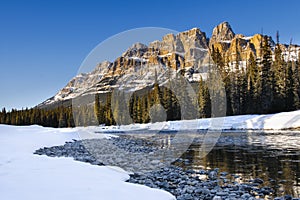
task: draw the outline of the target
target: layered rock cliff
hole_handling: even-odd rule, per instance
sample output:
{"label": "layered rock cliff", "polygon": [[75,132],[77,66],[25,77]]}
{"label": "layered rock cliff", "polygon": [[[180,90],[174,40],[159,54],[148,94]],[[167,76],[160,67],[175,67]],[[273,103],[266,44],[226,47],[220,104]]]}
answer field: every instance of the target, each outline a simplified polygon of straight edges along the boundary
{"label": "layered rock cliff", "polygon": [[[153,84],[153,80],[149,76],[153,77],[158,65],[160,66],[158,74],[161,75],[165,73],[168,68],[176,72],[181,71],[189,81],[198,81],[201,76],[205,78],[208,66],[212,61],[210,57],[210,51],[218,49],[226,62],[230,63],[236,61],[238,56],[240,61],[245,63],[251,53],[257,58],[261,57],[261,46],[263,37],[260,33],[252,36],[245,36],[241,34],[235,34],[233,30],[228,22],[223,22],[214,28],[210,39],[198,28],[194,28],[190,30],[182,32],[176,35],[172,34],[167,34],[160,40],[154,41],[147,45],[139,43],[134,44],[121,55],[112,62],[105,61],[98,64],[92,72],[84,74],[80,74],[75,77],[62,89],[53,97],[40,104],[41,107],[56,102],[74,98],[81,95],[100,93],[104,93],[112,90],[112,88],[117,87],[118,81],[125,79],[137,79],[131,86],[134,91]],[[293,51],[286,45],[281,45],[283,55],[285,59],[296,59],[300,48],[297,46],[293,46]],[[138,70],[142,75],[137,78],[133,76]],[[271,38],[270,39],[273,50],[275,45]]]}

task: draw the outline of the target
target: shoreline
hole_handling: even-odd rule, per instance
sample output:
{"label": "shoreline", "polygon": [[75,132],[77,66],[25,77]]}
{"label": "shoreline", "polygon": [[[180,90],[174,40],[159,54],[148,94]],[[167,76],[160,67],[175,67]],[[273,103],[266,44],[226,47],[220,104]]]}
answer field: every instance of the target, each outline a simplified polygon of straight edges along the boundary
{"label": "shoreline", "polygon": [[[179,200],[198,199],[212,199],[216,200],[229,199],[266,199],[292,199],[292,196],[286,195],[283,197],[272,197],[273,191],[271,187],[265,186],[263,184],[263,180],[258,177],[255,177],[247,182],[242,183],[238,183],[239,176],[235,174],[228,174],[228,172],[221,172],[217,169],[207,170],[209,169],[195,170],[185,170],[173,164],[169,166],[165,166],[149,172],[137,172],[130,174],[130,178],[126,182],[144,185],[152,188],[161,189],[169,192]],[[39,149],[34,154],[45,155],[53,157],[59,157],[63,156],[68,157],[72,157],[76,160],[83,162],[87,162],[93,165],[104,165],[105,162],[102,162],[91,155],[84,145],[88,143],[94,144],[108,139],[94,139],[90,140],[80,140],[66,143],[62,146],[47,147]],[[112,142],[127,151],[150,153],[156,150],[154,146],[150,148],[141,140],[136,140],[127,136],[121,136],[116,138],[109,138]],[[122,157],[123,161],[130,161],[129,157]],[[178,159],[179,162],[184,162],[186,160]]]}

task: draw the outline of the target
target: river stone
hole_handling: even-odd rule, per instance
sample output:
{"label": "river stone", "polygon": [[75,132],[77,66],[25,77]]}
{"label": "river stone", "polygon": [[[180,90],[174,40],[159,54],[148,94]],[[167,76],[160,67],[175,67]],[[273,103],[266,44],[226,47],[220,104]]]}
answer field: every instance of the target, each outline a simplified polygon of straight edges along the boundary
{"label": "river stone", "polygon": [[[160,162],[160,158],[154,158],[147,160],[143,159],[145,154],[138,154],[133,157],[131,155],[135,152],[146,152],[151,158],[152,152],[157,149],[156,145],[139,139],[137,140],[130,137],[120,137],[116,139],[108,139],[98,140],[98,139],[67,142],[63,146],[46,147],[36,150],[35,154],[42,155],[47,155],[53,157],[72,157],[76,160],[90,163],[94,165],[102,165],[104,159],[108,163],[117,163],[124,166],[134,164],[134,166],[131,171],[135,173],[130,174],[130,178],[127,182],[142,184],[154,188],[160,188],[169,192],[175,196],[179,200],[220,199],[237,200],[244,199],[251,200],[258,196],[262,199],[269,198],[268,195],[275,192],[270,187],[262,187],[263,180],[259,178],[255,178],[251,181],[240,184],[238,180],[233,181],[241,176],[233,174],[229,175],[225,172],[218,173],[218,168],[209,171],[202,169],[198,171],[192,170],[185,170],[180,167],[172,165],[162,167],[162,163]],[[103,144],[111,145],[112,143],[123,151],[124,156],[121,156],[116,153],[112,153],[110,147]],[[149,170],[143,171],[139,169],[141,162],[153,166],[153,170]],[[277,199],[294,199],[289,194],[283,197],[273,198]],[[180,158],[176,161],[186,162],[190,161],[187,159]],[[99,157],[94,157],[95,154],[102,155]],[[86,145],[90,147],[86,150]],[[198,175],[208,175],[206,176],[200,176]]]}

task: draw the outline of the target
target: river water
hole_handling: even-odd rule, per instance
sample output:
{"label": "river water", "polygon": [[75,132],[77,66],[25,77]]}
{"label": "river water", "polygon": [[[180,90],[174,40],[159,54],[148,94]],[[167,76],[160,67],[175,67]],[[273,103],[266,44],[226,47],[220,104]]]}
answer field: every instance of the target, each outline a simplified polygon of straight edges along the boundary
{"label": "river water", "polygon": [[173,163],[186,169],[200,170],[203,169],[212,169],[219,168],[219,172],[228,172],[228,178],[233,179],[232,173],[236,175],[233,181],[243,183],[255,178],[260,178],[264,181],[263,185],[272,187],[275,192],[274,196],[281,196],[285,194],[289,194],[295,197],[300,197],[300,132],[285,131],[281,132],[230,132],[222,133],[213,149],[204,157],[202,155],[200,150],[202,139],[196,136],[194,141],[187,151],[180,158],[185,161]]}
{"label": "river water", "polygon": [[[192,143],[179,160],[172,163],[185,169],[202,170],[219,168],[219,172],[227,172],[228,180],[240,183],[247,182],[256,178],[261,178],[264,182],[261,187],[266,186],[271,187],[274,191],[274,196],[281,196],[288,194],[296,197],[300,197],[300,131],[282,131],[278,132],[270,131],[252,131],[248,132],[232,131],[228,131],[220,133],[215,133],[218,137],[217,142],[208,154],[204,158],[201,149],[206,132],[191,133],[188,131],[183,132],[186,136],[194,138]],[[156,134],[155,137],[147,137],[149,138],[159,140],[162,147],[166,148],[176,133],[165,133],[163,134]],[[136,134],[145,136],[145,132],[142,134]],[[210,133],[214,139],[214,133]]]}

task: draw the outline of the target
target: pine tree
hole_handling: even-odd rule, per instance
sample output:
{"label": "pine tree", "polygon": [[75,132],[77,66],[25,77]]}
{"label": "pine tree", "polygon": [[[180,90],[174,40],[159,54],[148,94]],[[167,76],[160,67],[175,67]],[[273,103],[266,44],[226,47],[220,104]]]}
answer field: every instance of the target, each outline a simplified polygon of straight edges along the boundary
{"label": "pine tree", "polygon": [[296,63],[295,63],[294,80],[294,87],[293,91],[295,96],[294,103],[295,109],[300,109],[300,51],[298,54],[298,58]]}
{"label": "pine tree", "polygon": [[300,82],[299,78],[298,74],[299,76],[299,72],[298,69],[299,71],[298,63],[294,62],[293,61],[294,66],[293,64],[293,72],[292,76],[293,84],[293,110],[295,110],[300,109],[300,100],[299,102],[300,97],[298,92],[300,87],[300,83],[298,82]]}
{"label": "pine tree", "polygon": [[113,115],[111,107],[111,93],[107,93],[106,97],[105,110],[105,117],[106,123],[104,124],[109,125],[114,125],[115,123],[113,117]]}
{"label": "pine tree", "polygon": [[132,121],[130,117],[129,110],[126,100],[125,94],[123,90],[122,91],[118,90],[119,91],[115,91],[114,97],[113,101],[114,101],[113,115],[114,119],[118,125],[123,125],[132,123]]}
{"label": "pine tree", "polygon": [[248,91],[247,90],[247,76],[245,71],[243,67],[242,69],[238,80],[238,86],[240,89],[240,112],[241,114],[245,114],[247,110],[248,105],[247,98]]}
{"label": "pine tree", "polygon": [[148,123],[150,120],[149,113],[150,107],[149,100],[147,96],[148,95],[143,95],[142,98],[142,123]]}
{"label": "pine tree", "polygon": [[231,104],[232,110],[234,115],[241,114],[241,78],[242,74],[240,68],[240,58],[238,50],[238,40],[236,40],[235,50],[234,57],[234,70],[230,73],[231,81],[231,90],[230,88],[231,94],[230,93]]}
{"label": "pine tree", "polygon": [[291,61],[289,61],[287,67],[287,72],[286,89],[286,97],[285,99],[286,111],[290,111],[294,109],[294,93],[293,88],[294,84],[293,73],[293,65]]}
{"label": "pine tree", "polygon": [[66,127],[67,126],[67,122],[66,115],[63,111],[60,112],[59,123],[59,127]]}
{"label": "pine tree", "polygon": [[188,84],[186,79],[182,76],[178,79],[179,84],[177,89],[178,93],[179,103],[180,105],[181,119],[194,119],[198,117],[198,113],[196,109],[196,105],[193,104],[193,100],[191,96],[191,89]]}
{"label": "pine tree", "polygon": [[282,109],[282,105],[284,105],[284,100],[286,95],[285,92],[285,87],[286,71],[285,73],[286,66],[282,56],[282,51],[279,42],[279,35],[278,31],[276,36],[277,40],[277,43],[275,47],[274,57],[275,57],[274,61],[272,65],[273,83],[273,88],[274,98],[272,104],[272,111],[274,112],[278,112]]}
{"label": "pine tree", "polygon": [[6,119],[7,113],[5,108],[3,108],[1,112],[1,116],[0,121],[1,119],[0,123],[2,124],[6,123]]}
{"label": "pine tree", "polygon": [[161,109],[163,109],[162,104],[163,104],[161,91],[159,86],[157,78],[157,73],[155,69],[155,81],[153,91],[153,96],[151,112],[151,116],[150,117],[152,122],[157,122],[162,120],[161,117],[162,112],[165,112]]}
{"label": "pine tree", "polygon": [[259,100],[260,94],[260,76],[257,64],[255,59],[252,53],[251,53],[249,57],[248,64],[246,71],[247,83],[247,108],[246,113],[250,114],[251,113],[258,113],[260,109],[259,104],[260,106],[260,98]]}
{"label": "pine tree", "polygon": [[[166,111],[167,115],[167,120],[172,120],[172,109],[173,111],[172,104],[172,93],[170,89],[167,89],[170,87],[163,87],[162,102],[163,106]],[[169,81],[168,86],[170,86],[170,82]]]}
{"label": "pine tree", "polygon": [[205,118],[210,117],[211,113],[210,97],[208,88],[204,81],[203,80],[201,76],[199,83],[198,101],[199,107],[198,111],[199,113],[199,117],[201,118]]}
{"label": "pine tree", "polygon": [[271,68],[272,62],[271,53],[271,49],[269,39],[267,36],[264,36],[264,38],[262,50],[263,57],[262,60],[261,82],[262,86],[261,93],[261,102],[262,112],[265,113],[269,113],[271,110],[271,102],[273,101],[272,86],[272,77],[273,77]]}
{"label": "pine tree", "polygon": [[95,93],[95,97],[94,110],[95,117],[97,120],[99,125],[100,121],[100,117],[101,119],[100,112],[100,100],[98,92],[96,95]]}

